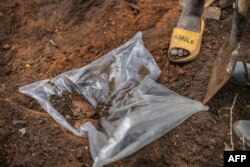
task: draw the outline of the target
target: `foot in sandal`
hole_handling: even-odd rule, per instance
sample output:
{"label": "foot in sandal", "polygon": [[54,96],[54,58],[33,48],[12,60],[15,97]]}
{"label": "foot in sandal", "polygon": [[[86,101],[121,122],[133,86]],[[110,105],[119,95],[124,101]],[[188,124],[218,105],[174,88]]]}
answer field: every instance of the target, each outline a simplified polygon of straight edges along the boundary
{"label": "foot in sandal", "polygon": [[187,2],[183,9],[176,28],[174,28],[172,36],[168,54],[169,59],[173,62],[178,63],[183,63],[188,62],[194,59],[198,56],[202,39],[203,32],[205,27],[204,22],[201,18],[201,17],[204,7],[205,0],[187,0]]}

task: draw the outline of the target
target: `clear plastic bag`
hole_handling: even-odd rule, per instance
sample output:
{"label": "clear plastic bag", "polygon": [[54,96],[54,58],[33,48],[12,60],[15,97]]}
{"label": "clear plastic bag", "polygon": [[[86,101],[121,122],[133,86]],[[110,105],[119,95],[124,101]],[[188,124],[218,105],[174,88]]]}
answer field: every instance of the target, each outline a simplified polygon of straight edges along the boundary
{"label": "clear plastic bag", "polygon": [[237,137],[242,140],[244,138],[246,144],[250,147],[250,121],[248,120],[242,120],[234,122],[233,126],[234,132]]}
{"label": "clear plastic bag", "polygon": [[[19,91],[36,99],[40,104],[56,121],[75,135],[81,137],[89,137],[91,154],[94,160],[94,166],[99,167],[118,160],[131,154],[164,134],[180,124],[186,119],[199,111],[208,110],[208,108],[199,102],[183,97],[168,89],[154,82],[159,76],[161,72],[157,64],[152,56],[144,46],[142,39],[142,34],[139,32],[129,41],[120,47],[110,52],[101,58],[82,68],[70,71],[62,74],[51,80],[46,80],[34,83],[20,88]],[[111,104],[108,118],[101,118],[100,121],[103,131],[99,131],[89,122],[82,125],[77,129],[67,122],[67,121],[52,105],[51,100],[51,96],[61,96],[64,91],[70,92],[75,91],[83,96],[95,108],[100,104]]]}

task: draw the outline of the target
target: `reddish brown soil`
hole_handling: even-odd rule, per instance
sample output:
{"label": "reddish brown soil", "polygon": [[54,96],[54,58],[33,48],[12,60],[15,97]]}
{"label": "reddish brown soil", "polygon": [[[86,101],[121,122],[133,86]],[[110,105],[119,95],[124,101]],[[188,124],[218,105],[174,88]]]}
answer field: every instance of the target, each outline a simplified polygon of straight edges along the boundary
{"label": "reddish brown soil", "polygon": [[[168,60],[166,55],[172,30],[176,24],[181,10],[177,0],[48,0],[5,0],[0,2],[0,166],[91,166],[92,162],[87,139],[77,138],[70,134],[49,117],[34,100],[17,92],[19,87],[40,80],[50,78],[68,70],[82,67],[122,44],[135,34],[139,30],[143,32],[146,46],[154,56],[163,73],[158,80],[162,84],[185,96],[195,99],[200,100],[204,97],[212,65],[215,57],[229,33],[231,25],[231,10],[223,11],[223,18],[222,22],[210,20],[206,22],[206,29],[200,56],[193,62],[182,65],[171,64]],[[229,144],[229,114],[226,110],[218,114],[218,109],[232,105],[235,94],[239,95],[234,116],[235,120],[247,115],[249,108],[245,107],[250,103],[249,88],[237,88],[229,83],[209,104],[210,111],[197,113],[180,126],[151,144],[143,148],[136,153],[108,166],[149,166],[168,166],[172,167],[195,166],[217,167],[223,165],[223,152],[225,143]],[[250,54],[249,41],[249,30],[244,38],[241,56],[246,58]],[[235,139],[236,149],[241,149],[240,143]],[[23,136],[19,130],[23,128],[27,131]],[[56,47],[51,44],[50,39],[56,43]]]}

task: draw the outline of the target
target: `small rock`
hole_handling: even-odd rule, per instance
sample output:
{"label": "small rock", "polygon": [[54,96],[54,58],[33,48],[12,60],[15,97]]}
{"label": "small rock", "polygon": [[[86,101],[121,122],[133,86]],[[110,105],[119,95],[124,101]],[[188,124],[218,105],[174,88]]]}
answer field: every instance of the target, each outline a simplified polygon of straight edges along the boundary
{"label": "small rock", "polygon": [[221,9],[215,6],[211,6],[206,8],[205,7],[203,14],[203,18],[209,19],[220,20],[221,14]]}
{"label": "small rock", "polygon": [[26,133],[26,128],[23,128],[19,129],[20,134],[21,133],[20,137],[23,137]]}
{"label": "small rock", "polygon": [[32,66],[30,64],[26,64],[25,66],[26,68],[30,68]]}

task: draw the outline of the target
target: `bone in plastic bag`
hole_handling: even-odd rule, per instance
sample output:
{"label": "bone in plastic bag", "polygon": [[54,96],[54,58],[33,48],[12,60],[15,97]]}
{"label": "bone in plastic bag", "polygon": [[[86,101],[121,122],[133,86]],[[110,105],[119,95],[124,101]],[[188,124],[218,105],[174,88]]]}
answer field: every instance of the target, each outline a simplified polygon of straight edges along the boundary
{"label": "bone in plastic bag", "polygon": [[[89,137],[90,147],[91,153],[94,160],[94,166],[99,167],[118,160],[131,154],[171,130],[192,115],[200,111],[209,109],[199,102],[183,97],[168,89],[158,84],[154,81],[158,78],[161,72],[157,64],[152,56],[144,46],[140,32],[136,36],[120,47],[110,52],[101,58],[82,68],[70,71],[62,74],[50,80],[45,80],[25,86],[19,89],[20,92],[30,96],[37,100],[44,109],[60,124],[75,135],[81,137]],[[112,103],[109,112],[109,118],[101,118],[100,123],[105,131],[99,131],[89,122],[84,124],[78,129],[69,124],[65,118],[53,107],[50,101],[52,95],[61,96],[64,91],[70,92],[75,91],[83,95],[95,108],[99,103],[103,104]]]}

